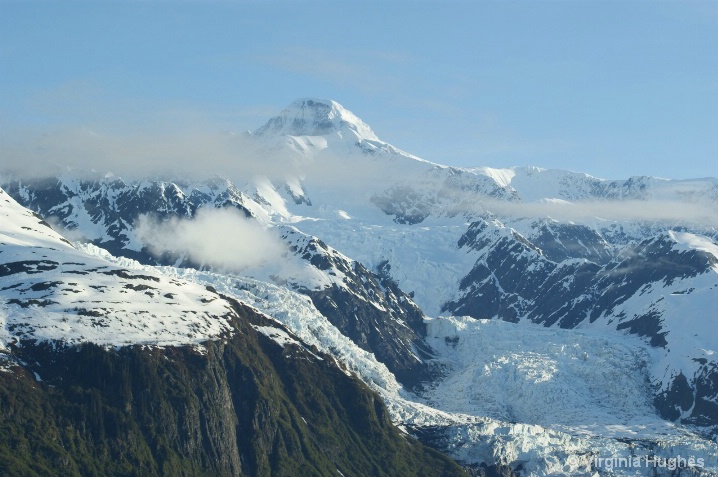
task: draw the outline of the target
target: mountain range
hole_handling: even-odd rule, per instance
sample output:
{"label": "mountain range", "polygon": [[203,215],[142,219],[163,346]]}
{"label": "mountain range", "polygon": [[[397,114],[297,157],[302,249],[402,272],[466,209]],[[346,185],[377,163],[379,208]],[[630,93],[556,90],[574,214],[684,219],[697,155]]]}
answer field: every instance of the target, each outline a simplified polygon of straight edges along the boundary
{"label": "mountain range", "polygon": [[[251,145],[237,162],[255,164],[251,175],[206,173],[206,177],[117,177],[109,172],[70,171],[31,179],[11,170],[0,176],[2,214],[0,261],[5,379],[3,432],[5,456],[19,466],[54,465],[48,454],[81,475],[128,474],[139,464],[159,475],[224,475],[380,475],[460,475],[462,470],[433,447],[476,475],[591,475],[612,472],[625,475],[716,475],[718,471],[718,335],[718,179],[672,180],[644,177],[610,181],[575,172],[526,167],[505,169],[448,167],[421,159],[380,140],[368,125],[334,101],[301,98],[242,140]],[[596,458],[643,456],[701,458],[701,465],[670,470],[669,466],[606,469]],[[32,430],[12,396],[26,393],[53,418]],[[49,437],[40,445],[17,443],[41,429]],[[85,459],[70,459],[67,441],[83,449]],[[258,388],[243,395],[241,378]],[[143,401],[142,386],[149,386],[153,398]],[[187,392],[172,394],[172,381]],[[138,446],[123,447],[130,437]]]}

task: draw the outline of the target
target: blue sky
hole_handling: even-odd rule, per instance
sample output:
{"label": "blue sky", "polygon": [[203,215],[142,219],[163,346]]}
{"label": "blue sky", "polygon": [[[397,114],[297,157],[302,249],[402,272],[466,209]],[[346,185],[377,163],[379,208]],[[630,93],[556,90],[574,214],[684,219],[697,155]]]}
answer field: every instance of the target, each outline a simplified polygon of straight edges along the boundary
{"label": "blue sky", "polygon": [[651,1],[417,2],[181,1],[12,2],[0,0],[0,123],[6,139],[24,137],[24,133],[86,128],[108,134],[130,134],[134,131],[254,130],[297,97],[333,98],[367,122],[382,139],[426,159],[450,165],[503,167],[525,165],[575,170],[610,179],[641,175],[677,178],[718,176],[718,1]]}

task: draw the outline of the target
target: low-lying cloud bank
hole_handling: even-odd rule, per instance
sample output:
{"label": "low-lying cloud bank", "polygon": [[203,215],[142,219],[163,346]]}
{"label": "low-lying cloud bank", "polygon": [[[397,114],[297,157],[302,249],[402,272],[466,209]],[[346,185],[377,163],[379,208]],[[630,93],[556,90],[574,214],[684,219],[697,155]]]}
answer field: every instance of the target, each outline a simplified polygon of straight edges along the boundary
{"label": "low-lying cloud bank", "polygon": [[24,178],[31,178],[56,176],[68,168],[80,173],[93,171],[104,175],[109,172],[119,176],[134,179],[150,176],[167,178],[188,177],[208,177],[218,174],[248,178],[259,175],[275,178],[281,178],[294,171],[291,160],[281,158],[271,161],[262,160],[257,151],[257,144],[249,133],[212,132],[208,131],[150,131],[119,134],[107,134],[84,128],[58,130],[43,133],[28,131],[0,132],[0,172]]}
{"label": "low-lying cloud bank", "polygon": [[548,217],[562,222],[570,221],[578,223],[594,222],[600,220],[623,222],[628,221],[663,222],[670,224],[697,224],[707,227],[718,227],[718,211],[713,204],[702,202],[691,202],[675,200],[649,199],[645,200],[632,200],[582,201],[576,202],[552,201],[525,203],[498,201],[485,202],[481,210],[490,212],[499,216],[505,216],[513,218],[525,218]]}
{"label": "low-lying cloud bank", "polygon": [[141,216],[138,220],[135,230],[138,236],[148,247],[153,254],[159,255],[167,253],[186,257],[196,263],[220,270],[238,272],[249,268],[278,263],[287,252],[286,246],[272,229],[265,228],[260,223],[246,218],[238,210],[226,208],[203,208],[198,210],[193,219],[182,219],[174,218],[164,222],[160,222],[148,216]]}
{"label": "low-lying cloud bank", "polygon": [[[278,151],[269,149],[249,133],[222,133],[192,129],[184,131],[160,129],[110,134],[79,128],[58,130],[46,133],[0,129],[0,175],[7,173],[8,177],[31,178],[58,176],[68,167],[76,174],[93,172],[103,175],[109,172],[127,179],[140,179],[150,177],[173,180],[190,178],[199,180],[221,174],[240,184],[262,177],[281,183],[290,177],[301,178],[311,200],[317,196],[347,199],[353,190],[359,200],[366,200],[365,192],[372,190],[380,191],[402,181],[424,181],[429,189],[437,186],[422,167],[406,168],[405,176],[395,177],[387,173],[386,163],[366,160],[361,155],[337,156],[327,149],[301,157],[294,157],[289,149]],[[672,224],[698,224],[708,227],[718,227],[718,191],[714,188],[713,197],[707,199],[670,196],[645,200],[583,201],[571,203],[558,200],[528,203],[493,200],[461,190],[450,191],[456,200],[456,211],[474,214],[489,211],[497,215],[518,218],[550,217],[560,221],[591,222],[600,219],[612,221],[660,221]],[[180,228],[178,224],[158,224],[163,230],[171,225]]]}

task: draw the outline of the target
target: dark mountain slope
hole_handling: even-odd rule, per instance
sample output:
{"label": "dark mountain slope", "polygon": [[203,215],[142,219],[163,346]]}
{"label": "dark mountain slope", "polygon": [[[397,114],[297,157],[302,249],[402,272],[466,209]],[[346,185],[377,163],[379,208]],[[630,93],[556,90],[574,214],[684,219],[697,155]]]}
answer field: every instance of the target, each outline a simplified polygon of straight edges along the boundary
{"label": "dark mountain slope", "polygon": [[280,345],[254,330],[253,325],[277,325],[245,306],[234,303],[238,316],[232,324],[238,331],[230,340],[206,342],[206,354],[187,347],[149,348],[137,346],[106,350],[90,343],[75,347],[27,342],[13,349],[8,364],[17,358],[26,366],[5,364],[11,371],[0,372],[0,474],[8,476],[306,476],[441,476],[464,475],[460,468],[447,458],[402,434],[392,425],[380,398],[356,379],[348,376],[327,358],[321,359],[299,344]]}

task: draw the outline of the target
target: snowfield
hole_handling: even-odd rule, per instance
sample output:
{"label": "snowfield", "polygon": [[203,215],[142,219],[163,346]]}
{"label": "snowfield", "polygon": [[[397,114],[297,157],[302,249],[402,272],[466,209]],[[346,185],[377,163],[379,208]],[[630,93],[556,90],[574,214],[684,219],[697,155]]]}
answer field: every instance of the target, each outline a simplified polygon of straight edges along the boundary
{"label": "snowfield", "polygon": [[101,254],[91,256],[77,249],[35,215],[20,206],[0,188],[0,309],[0,348],[6,349],[9,344],[21,345],[22,340],[57,341],[73,344],[88,342],[109,346],[140,344],[164,346],[200,343],[233,332],[228,320],[234,312],[228,304],[203,286],[174,279],[153,270],[147,270],[140,273],[105,260]]}

